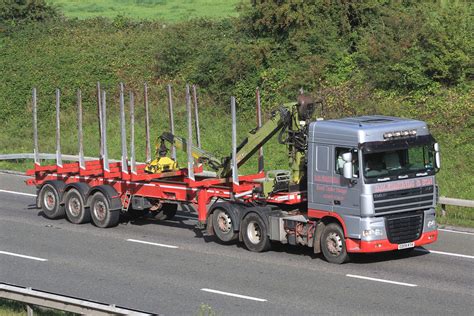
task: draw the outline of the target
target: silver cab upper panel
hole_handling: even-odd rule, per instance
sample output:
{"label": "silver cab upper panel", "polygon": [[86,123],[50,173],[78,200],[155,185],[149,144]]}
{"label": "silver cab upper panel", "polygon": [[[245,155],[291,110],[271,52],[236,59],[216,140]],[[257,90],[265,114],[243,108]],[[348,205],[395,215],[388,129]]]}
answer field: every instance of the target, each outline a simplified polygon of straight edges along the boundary
{"label": "silver cab upper panel", "polygon": [[377,141],[384,141],[384,133],[391,132],[416,129],[418,136],[429,135],[429,131],[425,122],[417,120],[396,117],[377,115],[365,116],[351,117],[339,119],[314,121],[310,123],[309,130],[308,142],[312,142],[353,146],[363,143]]}

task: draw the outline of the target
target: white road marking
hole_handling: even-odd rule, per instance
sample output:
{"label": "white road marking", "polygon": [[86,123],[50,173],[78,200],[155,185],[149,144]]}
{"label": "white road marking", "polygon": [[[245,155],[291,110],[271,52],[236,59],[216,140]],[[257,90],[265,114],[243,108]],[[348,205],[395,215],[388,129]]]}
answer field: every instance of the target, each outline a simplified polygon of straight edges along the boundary
{"label": "white road marking", "polygon": [[240,298],[244,299],[257,301],[262,302],[266,302],[267,300],[265,299],[248,296],[232,293],[215,290],[206,288],[202,288],[201,290],[207,292],[223,295]]}
{"label": "white road marking", "polygon": [[43,262],[48,261],[47,259],[35,257],[19,254],[10,252],[0,251],[0,254],[3,254],[12,256],[19,257],[32,260],[41,261]]}
{"label": "white road marking", "polygon": [[417,287],[417,285],[415,284],[406,283],[402,282],[393,281],[382,279],[368,277],[356,275],[348,274],[345,275],[348,277],[362,279],[367,280],[380,282],[393,284],[406,286],[411,287]]}
{"label": "white road marking", "polygon": [[458,231],[446,229],[437,229],[440,231],[455,233],[460,234],[473,235],[474,237],[474,233],[461,231]]}
{"label": "white road marking", "polygon": [[36,194],[32,194],[20,192],[13,191],[3,190],[0,189],[0,192],[13,194],[20,195],[35,197],[37,196]]}
{"label": "white road marking", "polygon": [[157,246],[161,247],[170,248],[176,249],[180,247],[176,246],[157,243],[145,241],[132,239],[127,239],[127,241],[138,243],[140,243],[150,245]]}
{"label": "white road marking", "polygon": [[470,259],[474,259],[474,256],[454,253],[439,251],[424,249],[415,249],[415,251],[419,251],[421,252],[437,254],[450,256],[466,258]]}

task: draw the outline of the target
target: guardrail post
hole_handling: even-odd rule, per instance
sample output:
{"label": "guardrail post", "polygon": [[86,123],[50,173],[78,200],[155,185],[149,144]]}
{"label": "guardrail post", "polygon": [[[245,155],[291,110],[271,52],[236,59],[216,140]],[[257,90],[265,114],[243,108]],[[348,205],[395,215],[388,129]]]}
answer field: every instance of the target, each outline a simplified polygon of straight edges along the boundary
{"label": "guardrail post", "polygon": [[34,314],[33,308],[29,305],[26,305],[27,309],[27,316],[33,316]]}

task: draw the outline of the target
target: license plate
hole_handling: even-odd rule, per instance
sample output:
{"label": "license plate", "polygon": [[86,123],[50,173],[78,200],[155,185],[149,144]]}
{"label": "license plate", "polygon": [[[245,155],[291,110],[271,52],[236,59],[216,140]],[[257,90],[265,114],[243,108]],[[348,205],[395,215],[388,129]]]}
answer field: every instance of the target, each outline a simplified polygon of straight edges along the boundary
{"label": "license plate", "polygon": [[414,242],[411,242],[407,243],[399,244],[398,247],[399,250],[403,249],[412,248],[416,245],[415,244]]}

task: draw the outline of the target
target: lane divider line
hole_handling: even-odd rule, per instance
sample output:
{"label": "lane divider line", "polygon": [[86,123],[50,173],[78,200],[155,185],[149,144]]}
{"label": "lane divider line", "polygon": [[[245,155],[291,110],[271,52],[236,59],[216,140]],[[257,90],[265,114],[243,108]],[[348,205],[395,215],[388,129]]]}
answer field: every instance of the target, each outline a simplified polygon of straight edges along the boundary
{"label": "lane divider line", "polygon": [[27,196],[35,197],[37,196],[36,194],[32,194],[20,192],[13,191],[3,190],[0,189],[0,192],[4,193],[8,193],[13,194]]}
{"label": "lane divider line", "polygon": [[415,251],[419,251],[420,252],[437,254],[450,256],[459,257],[463,258],[474,259],[474,256],[454,253],[439,251],[423,249],[415,249]]}
{"label": "lane divider line", "polygon": [[362,276],[358,275],[346,274],[347,277],[362,279],[366,280],[375,281],[379,282],[392,284],[405,286],[410,287],[417,287],[417,285],[408,283],[394,281],[382,279],[375,278]]}
{"label": "lane divider line", "polygon": [[41,258],[30,256],[20,254],[16,253],[8,252],[4,251],[0,251],[0,255],[1,254],[18,257],[27,259],[39,261],[44,262],[48,261],[48,259]]}
{"label": "lane divider line", "polygon": [[458,231],[446,229],[440,229],[438,228],[439,232],[440,231],[455,233],[460,234],[473,235],[474,237],[474,233],[461,231]]}
{"label": "lane divider line", "polygon": [[127,241],[138,243],[150,245],[161,247],[176,249],[180,247],[177,246],[169,245],[157,243],[145,241],[133,239],[127,239]]}
{"label": "lane divider line", "polygon": [[202,288],[201,291],[209,292],[212,293],[217,294],[234,297],[250,300],[261,302],[267,302],[267,300],[265,299],[254,297],[243,295],[227,292],[220,291],[206,288]]}

